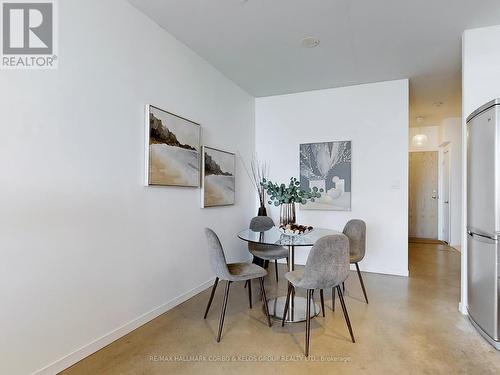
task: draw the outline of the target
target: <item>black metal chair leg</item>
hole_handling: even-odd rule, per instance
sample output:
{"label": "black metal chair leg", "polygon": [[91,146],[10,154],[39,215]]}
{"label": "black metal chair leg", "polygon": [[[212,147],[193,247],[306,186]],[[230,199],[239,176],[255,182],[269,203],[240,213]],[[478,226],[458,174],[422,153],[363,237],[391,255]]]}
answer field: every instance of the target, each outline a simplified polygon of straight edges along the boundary
{"label": "black metal chair leg", "polygon": [[342,287],[344,294],[346,289],[345,286],[345,282],[342,282]]}
{"label": "black metal chair leg", "polygon": [[264,286],[264,278],[262,277],[260,278],[259,278],[261,289],[262,294],[264,303],[264,307],[266,315],[268,322],[269,327],[271,327],[272,326],[270,317],[269,312],[268,306],[267,299]]}
{"label": "black metal chair leg", "polygon": [[291,283],[288,283],[288,290],[285,305],[283,315],[282,322],[281,326],[283,327],[285,322],[289,306],[290,298],[293,287]]}
{"label": "black metal chair leg", "polygon": [[252,287],[251,280],[248,280],[248,292],[249,304],[249,308],[252,309],[252,290],[251,285]]}
{"label": "black metal chair leg", "polygon": [[337,286],[337,290],[339,295],[339,297],[343,311],[344,316],[347,324],[350,335],[353,343],[355,343],[355,341],[351,325],[347,310],[343,296],[340,286]]}
{"label": "black metal chair leg", "polygon": [[321,304],[322,316],[325,317],[324,299],[323,290],[324,289],[320,289],[320,298]]}
{"label": "black metal chair leg", "polygon": [[269,266],[269,260],[265,260],[264,263],[263,269],[264,268],[267,270]]}
{"label": "black metal chair leg", "polygon": [[355,263],[355,264],[362,289],[365,299],[365,300],[368,305],[368,300],[367,295],[364,284],[361,273],[359,268],[358,263]]}
{"label": "black metal chair leg", "polygon": [[217,342],[220,342],[223,327],[226,309],[231,281],[227,281],[226,284],[225,292],[224,297],[223,304],[221,312],[218,334],[217,338]]}
{"label": "black metal chair leg", "polygon": [[245,290],[249,282],[249,280],[246,280],[246,281],[244,286]]}
{"label": "black metal chair leg", "polygon": [[278,263],[276,258],[275,263],[275,275],[276,281],[278,284]]}
{"label": "black metal chair leg", "polygon": [[312,290],[308,289],[307,291],[307,295],[306,300],[307,300],[306,315],[306,328],[305,347],[305,356],[308,357],[309,353],[310,333],[310,308],[312,297]]}
{"label": "black metal chair leg", "polygon": [[208,313],[211,306],[216,289],[218,284],[219,279],[217,276],[214,282],[209,300],[207,306],[204,316],[204,319],[206,319]]}
{"label": "black metal chair leg", "polygon": [[336,287],[333,287],[332,290],[332,311],[335,311],[335,291]]}

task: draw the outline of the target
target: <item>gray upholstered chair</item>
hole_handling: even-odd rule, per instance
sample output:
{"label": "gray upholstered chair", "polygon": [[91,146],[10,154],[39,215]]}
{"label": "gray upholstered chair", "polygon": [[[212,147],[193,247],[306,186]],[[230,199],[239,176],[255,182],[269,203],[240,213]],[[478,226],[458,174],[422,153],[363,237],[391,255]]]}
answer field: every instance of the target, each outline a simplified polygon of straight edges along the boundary
{"label": "gray upholstered chair", "polygon": [[[207,306],[204,317],[206,320],[219,280],[225,280],[226,284],[218,331],[217,342],[219,342],[221,337],[229,292],[230,284],[235,281],[245,281],[258,278],[260,282],[261,291],[264,303],[264,308],[269,326],[271,327],[271,323],[264,286],[264,278],[267,274],[267,271],[258,265],[251,263],[233,263],[227,264],[223,248],[217,235],[213,230],[205,227],[205,234],[208,242],[209,256],[211,265],[216,277]],[[249,289],[249,298],[250,308],[252,307],[251,300],[251,286]]]}
{"label": "gray upholstered chair", "polygon": [[[348,237],[350,246],[350,263],[355,265],[365,299],[365,300],[368,305],[368,300],[366,291],[358,263],[363,259],[365,255],[366,245],[366,225],[364,221],[357,219],[353,219],[346,223],[344,228],[343,233]],[[333,310],[335,307],[335,292],[332,288],[332,296]],[[343,284],[343,288],[345,292],[345,287]]]}
{"label": "gray upholstered chair", "polygon": [[[274,260],[275,266],[275,272],[276,282],[278,282],[278,270],[277,259],[287,259],[288,264],[288,260],[289,252],[287,248],[277,245],[268,245],[253,243],[248,243],[248,247],[249,251],[254,257],[263,261],[263,267],[267,268],[270,261]],[[258,216],[251,219],[249,227],[252,231],[261,232],[268,230],[274,226],[274,222],[270,217],[264,216]]]}
{"label": "gray upholstered chair", "polygon": [[285,276],[289,283],[288,290],[282,322],[282,326],[284,325],[290,302],[291,293],[294,288],[303,288],[307,290],[306,305],[306,323],[305,356],[307,357],[309,353],[310,331],[310,307],[313,297],[313,291],[316,289],[323,289],[336,288],[339,294],[340,299],[344,315],[352,341],[355,342],[354,336],[340,285],[345,281],[348,276],[349,270],[349,240],[344,234],[337,234],[323,237],[316,241],[310,252],[304,269],[294,271],[286,273]]}

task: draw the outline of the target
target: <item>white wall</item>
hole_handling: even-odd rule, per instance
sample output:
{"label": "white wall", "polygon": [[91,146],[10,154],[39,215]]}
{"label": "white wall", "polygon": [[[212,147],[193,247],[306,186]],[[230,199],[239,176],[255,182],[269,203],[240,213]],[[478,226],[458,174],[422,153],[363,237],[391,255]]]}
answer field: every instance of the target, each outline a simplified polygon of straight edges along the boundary
{"label": "white wall", "polygon": [[[466,130],[465,120],[475,109],[493,99],[500,97],[500,25],[484,28],[466,30],[463,35],[462,43],[462,130],[465,136]],[[462,187],[464,192],[462,203],[463,210],[462,227],[462,248],[466,250],[466,233],[465,229],[466,223],[466,138],[464,135],[462,144],[463,150],[462,155],[463,167],[462,171],[463,175],[463,182]],[[461,311],[466,314],[467,298],[467,266],[466,251],[462,251],[462,275],[461,280],[462,284]]]}
{"label": "white wall", "polygon": [[[256,149],[260,158],[271,162],[271,176],[273,180],[286,182],[292,175],[298,177],[299,159],[298,152],[300,143],[340,140],[352,140],[352,212],[331,211],[299,211],[298,222],[341,230],[346,222],[353,217],[367,221],[367,255],[359,266],[366,271],[400,275],[408,275],[407,242],[408,136],[408,80],[394,81],[262,98],[256,99]],[[298,249],[297,262],[304,262],[308,252]],[[276,220],[279,215],[278,209],[272,209],[271,213]]]}
{"label": "white wall", "polygon": [[248,225],[248,220],[256,211],[253,190],[239,162],[237,169],[237,204],[231,207],[200,209],[199,189],[166,187],[148,188],[143,186],[144,104],[151,103],[201,123],[206,144],[242,153],[248,159],[254,151],[254,98],[245,93],[198,56],[181,44],[125,1],[67,0],[59,2],[60,40],[59,69],[54,71],[0,71],[0,248],[0,294],[2,303],[0,310],[0,374],[28,374],[77,351],[45,371],[52,373],[63,368],[192,295],[208,285],[213,275],[208,263],[202,229],[208,225],[220,233],[230,259],[246,257],[246,246],[235,234]]}

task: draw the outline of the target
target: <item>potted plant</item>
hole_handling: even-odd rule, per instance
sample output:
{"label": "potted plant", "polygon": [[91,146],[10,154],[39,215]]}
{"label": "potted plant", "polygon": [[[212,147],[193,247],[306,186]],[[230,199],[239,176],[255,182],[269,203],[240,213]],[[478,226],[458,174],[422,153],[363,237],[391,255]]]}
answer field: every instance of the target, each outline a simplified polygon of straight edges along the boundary
{"label": "potted plant", "polygon": [[268,181],[264,178],[262,184],[269,197],[268,203],[276,206],[280,206],[280,225],[294,224],[296,220],[295,207],[296,203],[305,204],[309,201],[314,202],[316,198],[320,198],[325,189],[315,187],[303,191],[300,187],[300,182],[295,177],[291,177],[288,186],[283,183],[279,184]]}

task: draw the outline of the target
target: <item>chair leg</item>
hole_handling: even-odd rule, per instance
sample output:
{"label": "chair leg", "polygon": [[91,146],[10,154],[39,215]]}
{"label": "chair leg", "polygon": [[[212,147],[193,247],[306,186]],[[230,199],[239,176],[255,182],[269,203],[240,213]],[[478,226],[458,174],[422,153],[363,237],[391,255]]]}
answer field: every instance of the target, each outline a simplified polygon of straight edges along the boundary
{"label": "chair leg", "polygon": [[305,356],[308,357],[309,353],[310,333],[310,308],[312,297],[312,290],[308,289],[307,291],[307,295],[306,300],[307,300],[306,315],[306,328],[305,347]]}
{"label": "chair leg", "polygon": [[345,286],[345,282],[342,282],[342,287],[344,294],[346,289]]}
{"label": "chair leg", "polygon": [[227,281],[226,284],[224,297],[219,324],[218,336],[217,337],[217,342],[220,342],[223,327],[226,309],[231,281]]}
{"label": "chair leg", "polygon": [[285,305],[283,315],[282,322],[281,326],[283,327],[285,322],[289,306],[290,298],[293,287],[291,283],[288,283],[288,290]]}
{"label": "chair leg", "polygon": [[365,299],[365,300],[368,305],[368,300],[367,295],[364,284],[361,273],[359,268],[358,263],[355,263],[355,264],[357,271],[360,282]]}
{"label": "chair leg", "polygon": [[246,280],[244,287],[246,289],[249,282],[249,280]]}
{"label": "chair leg", "polygon": [[217,276],[214,282],[210,297],[208,302],[204,316],[204,319],[206,319],[208,313],[211,306],[216,289],[218,284],[219,279]]}
{"label": "chair leg", "polygon": [[339,297],[343,311],[344,316],[347,324],[350,335],[353,343],[355,343],[355,341],[351,325],[347,310],[343,296],[340,286],[337,286],[337,290],[339,295]]}
{"label": "chair leg", "polygon": [[332,290],[332,311],[335,311],[335,291],[336,287],[333,287]]}
{"label": "chair leg", "polygon": [[278,263],[276,258],[275,263],[275,273],[276,281],[278,284]]}
{"label": "chair leg", "polygon": [[324,289],[320,289],[320,298],[321,304],[322,316],[325,317],[324,299],[323,290]]}
{"label": "chair leg", "polygon": [[264,268],[267,270],[269,266],[269,260],[265,260],[264,263],[263,269]]}
{"label": "chair leg", "polygon": [[252,287],[251,280],[247,280],[248,282],[248,292],[249,304],[249,308],[252,309],[252,290],[251,285]]}
{"label": "chair leg", "polygon": [[268,306],[267,299],[264,286],[264,278],[262,277],[260,278],[259,278],[261,289],[262,294],[264,303],[264,307],[266,315],[268,322],[269,327],[271,327],[272,326],[270,317],[269,312]]}
{"label": "chair leg", "polygon": [[286,257],[287,266],[287,270],[291,269],[290,268],[290,264],[289,259],[290,258]]}

